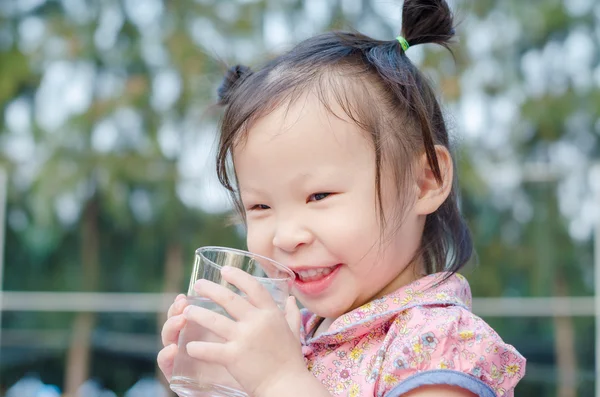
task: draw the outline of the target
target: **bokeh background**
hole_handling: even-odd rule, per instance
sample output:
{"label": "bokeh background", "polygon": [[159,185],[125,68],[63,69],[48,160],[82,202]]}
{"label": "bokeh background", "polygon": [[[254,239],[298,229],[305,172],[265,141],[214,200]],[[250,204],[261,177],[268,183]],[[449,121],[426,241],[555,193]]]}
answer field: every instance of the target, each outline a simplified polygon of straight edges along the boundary
{"label": "bokeh background", "polygon": [[[215,177],[213,158],[219,111],[212,108],[225,64],[259,65],[308,36],[331,29],[355,28],[378,39],[394,40],[401,24],[401,0],[0,0],[0,291],[0,396],[15,397],[138,397],[169,396],[154,365],[167,303],[186,286],[195,248],[205,245],[244,247],[243,230],[228,224],[229,204]],[[600,2],[593,0],[458,0],[450,2],[460,23],[453,57],[435,46],[416,46],[407,55],[424,70],[439,90],[456,143],[462,191],[462,208],[475,235],[478,263],[465,271],[475,295],[474,310],[528,358],[527,375],[517,388],[517,396],[600,396],[596,379],[600,344],[594,291],[600,295],[600,229]]]}

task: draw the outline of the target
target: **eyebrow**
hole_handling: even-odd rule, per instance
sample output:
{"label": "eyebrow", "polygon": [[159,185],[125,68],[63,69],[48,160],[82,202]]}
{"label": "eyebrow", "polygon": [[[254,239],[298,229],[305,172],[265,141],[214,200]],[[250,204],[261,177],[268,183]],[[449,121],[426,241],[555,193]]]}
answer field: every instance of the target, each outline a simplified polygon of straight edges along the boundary
{"label": "eyebrow", "polygon": [[[321,170],[317,173],[308,172],[304,172],[294,176],[290,180],[291,185],[296,188],[300,186],[317,177],[330,180],[333,176],[334,172],[331,171],[331,168],[326,168],[325,170]],[[247,185],[243,186],[239,185],[239,193],[256,194],[263,194],[267,193],[262,189],[257,187]]]}
{"label": "eyebrow", "polygon": [[262,190],[257,188],[246,186],[245,187],[239,186],[239,190],[241,194],[241,192],[252,193],[256,193],[258,194],[262,193]]}

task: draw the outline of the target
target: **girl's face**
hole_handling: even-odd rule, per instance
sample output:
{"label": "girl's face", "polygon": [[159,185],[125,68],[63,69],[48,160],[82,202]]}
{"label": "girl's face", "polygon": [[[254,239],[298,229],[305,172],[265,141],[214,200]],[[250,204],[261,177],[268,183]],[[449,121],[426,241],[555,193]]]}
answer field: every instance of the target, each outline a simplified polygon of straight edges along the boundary
{"label": "girl's face", "polygon": [[[247,244],[250,251],[269,257],[291,268],[298,276],[292,292],[308,310],[324,318],[335,318],[376,298],[386,294],[415,279],[414,267],[409,265],[420,243],[425,217],[416,213],[413,206],[407,207],[401,226],[389,225],[394,234],[384,233],[382,242],[380,218],[377,208],[375,152],[370,138],[351,120],[336,117],[326,110],[315,96],[306,95],[290,107],[283,106],[254,123],[246,139],[235,148],[233,155],[241,196],[247,219]],[[381,196],[387,220],[395,213],[398,200],[394,183],[383,170]],[[406,192],[409,204],[415,201],[418,189],[414,186]],[[333,110],[340,117],[346,114],[334,105]]]}

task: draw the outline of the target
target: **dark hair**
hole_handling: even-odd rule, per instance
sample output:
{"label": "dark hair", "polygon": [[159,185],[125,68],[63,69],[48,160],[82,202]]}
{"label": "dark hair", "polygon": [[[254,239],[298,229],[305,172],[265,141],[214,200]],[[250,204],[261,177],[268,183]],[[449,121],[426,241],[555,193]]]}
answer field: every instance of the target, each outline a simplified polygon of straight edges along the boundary
{"label": "dark hair", "polygon": [[[235,66],[228,71],[218,92],[220,104],[227,106],[221,124],[221,132],[217,163],[217,171],[220,182],[231,192],[236,208],[243,218],[244,212],[235,184],[235,171],[231,174],[229,162],[232,158],[232,149],[244,139],[253,123],[279,106],[292,103],[303,93],[313,90],[327,109],[332,112],[331,100],[337,101],[349,117],[373,139],[376,156],[376,187],[380,217],[384,228],[387,221],[382,210],[381,187],[382,164],[388,166],[396,181],[399,202],[403,202],[402,191],[406,181],[413,175],[414,160],[424,152],[438,183],[443,181],[434,145],[441,145],[449,149],[449,137],[441,109],[433,90],[422,74],[410,61],[397,40],[383,41],[375,40],[357,32],[329,32],[306,40],[288,52],[272,60],[256,73],[244,66]],[[427,274],[441,271],[456,272],[465,265],[472,255],[472,241],[466,224],[459,211],[456,178],[450,195],[437,211],[427,216],[420,249],[417,255],[422,255]],[[401,34],[411,46],[427,43],[435,43],[447,48],[454,33],[452,13],[444,0],[405,0],[402,13],[403,25]]]}

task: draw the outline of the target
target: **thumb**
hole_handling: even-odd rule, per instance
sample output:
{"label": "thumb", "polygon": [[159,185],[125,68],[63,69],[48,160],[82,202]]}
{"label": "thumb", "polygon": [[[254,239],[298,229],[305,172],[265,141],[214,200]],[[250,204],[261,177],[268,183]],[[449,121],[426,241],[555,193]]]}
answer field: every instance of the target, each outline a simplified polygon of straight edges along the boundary
{"label": "thumb", "polygon": [[301,314],[297,305],[296,300],[294,296],[291,296],[287,298],[285,309],[285,316],[289,326],[296,338],[300,341]]}

